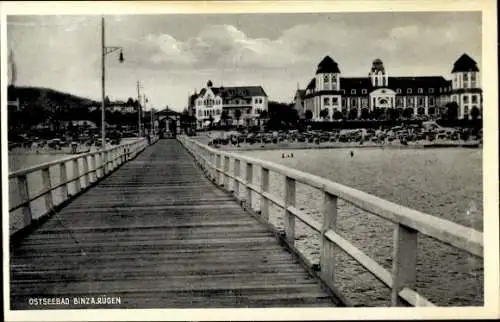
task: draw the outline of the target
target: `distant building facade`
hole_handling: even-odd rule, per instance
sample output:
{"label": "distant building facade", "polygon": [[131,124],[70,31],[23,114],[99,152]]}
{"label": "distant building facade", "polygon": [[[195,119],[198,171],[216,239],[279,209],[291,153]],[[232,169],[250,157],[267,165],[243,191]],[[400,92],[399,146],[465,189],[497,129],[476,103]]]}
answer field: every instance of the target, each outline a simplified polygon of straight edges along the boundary
{"label": "distant building facade", "polygon": [[375,59],[367,77],[341,77],[341,72],[336,62],[327,55],[320,63],[317,68],[315,77],[311,79],[305,90],[297,89],[294,100],[296,107],[301,117],[305,116],[305,111],[311,110],[314,120],[318,121],[322,119],[333,120],[340,112],[344,116],[354,118],[364,118],[367,112],[371,112],[376,109],[384,111],[395,109],[404,115],[425,115],[431,117],[436,117],[442,113],[447,103],[454,102],[458,105],[457,118],[468,117],[475,108],[482,115],[482,91],[480,85],[479,70],[475,61],[464,53],[454,64],[452,71],[452,80],[448,80],[441,76],[397,77],[389,77],[388,73],[380,59]]}
{"label": "distant building facade", "polygon": [[200,92],[189,96],[188,101],[188,114],[196,117],[196,124],[198,129],[205,127],[211,122],[213,124],[221,123],[245,125],[260,125],[261,120],[260,117],[261,113],[268,110],[268,98],[262,86],[250,86],[214,87],[212,82],[209,80],[206,87],[200,90]]}

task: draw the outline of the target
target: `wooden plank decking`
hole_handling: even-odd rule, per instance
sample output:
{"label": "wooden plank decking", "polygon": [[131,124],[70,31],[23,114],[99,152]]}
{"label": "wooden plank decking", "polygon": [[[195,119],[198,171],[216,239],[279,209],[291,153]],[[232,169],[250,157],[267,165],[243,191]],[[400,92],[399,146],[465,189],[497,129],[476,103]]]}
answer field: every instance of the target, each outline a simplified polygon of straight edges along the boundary
{"label": "wooden plank decking", "polygon": [[[333,306],[337,303],[299,263],[297,259],[280,245],[275,237],[250,216],[228,195],[216,187],[204,176],[191,157],[176,140],[162,140],[128,163],[63,209],[17,245],[11,254],[11,309],[118,308],[188,308]],[[121,304],[103,305],[74,304],[74,298],[98,296],[119,297]],[[60,297],[69,299],[70,305],[30,306],[30,298]]]}

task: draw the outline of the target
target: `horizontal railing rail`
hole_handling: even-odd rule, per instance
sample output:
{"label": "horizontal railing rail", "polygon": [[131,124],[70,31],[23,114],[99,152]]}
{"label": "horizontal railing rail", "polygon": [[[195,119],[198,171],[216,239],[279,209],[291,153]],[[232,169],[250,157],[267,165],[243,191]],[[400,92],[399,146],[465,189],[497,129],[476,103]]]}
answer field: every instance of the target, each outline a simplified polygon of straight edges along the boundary
{"label": "horizontal railing rail", "polygon": [[[14,227],[11,225],[10,232],[11,236],[17,232],[31,225],[35,218],[39,218],[53,211],[56,206],[54,202],[54,193],[56,189],[61,189],[59,205],[67,201],[73,196],[69,193],[69,185],[73,183],[74,195],[78,194],[90,187],[112,172],[125,162],[132,159],[139,153],[145,149],[148,143],[144,137],[127,143],[101,150],[83,153],[21,169],[9,173],[9,184],[13,184],[19,201],[15,204],[9,197],[9,215],[12,222],[14,212],[20,211],[20,224]],[[32,203],[42,197],[44,201],[43,213],[33,214]],[[32,187],[29,183],[28,176],[41,173],[41,187]],[[59,179],[57,183],[53,183],[51,169],[58,170]],[[68,163],[72,170],[72,176],[68,179]],[[159,137],[155,137],[152,143],[157,141]]]}
{"label": "horizontal railing rail", "polygon": [[[483,233],[474,229],[402,206],[369,194],[331,181],[317,176],[274,163],[231,152],[218,150],[185,136],[179,136],[178,139],[194,157],[207,174],[216,184],[229,189],[229,179],[233,180],[235,196],[239,199],[239,185],[244,186],[247,196],[241,200],[252,210],[252,192],[261,197],[259,214],[267,223],[269,219],[269,206],[271,202],[285,211],[284,232],[286,243],[294,249],[295,237],[295,219],[299,220],[321,235],[319,268],[320,272],[319,276],[326,285],[335,291],[335,250],[339,248],[363,266],[379,280],[391,289],[391,306],[400,306],[407,303],[413,306],[435,306],[430,301],[413,290],[416,285],[416,267],[417,239],[419,233],[479,257],[483,257]],[[390,272],[336,232],[337,222],[337,204],[339,198],[361,209],[395,224],[392,273]],[[322,224],[295,206],[297,182],[321,190],[323,194],[322,214],[323,220]],[[277,197],[269,191],[270,171],[284,176],[284,198]],[[261,168],[260,186],[253,184],[253,173],[256,166]],[[246,164],[246,177],[242,178],[240,172],[242,163]],[[234,165],[233,172],[229,172],[230,162]]]}

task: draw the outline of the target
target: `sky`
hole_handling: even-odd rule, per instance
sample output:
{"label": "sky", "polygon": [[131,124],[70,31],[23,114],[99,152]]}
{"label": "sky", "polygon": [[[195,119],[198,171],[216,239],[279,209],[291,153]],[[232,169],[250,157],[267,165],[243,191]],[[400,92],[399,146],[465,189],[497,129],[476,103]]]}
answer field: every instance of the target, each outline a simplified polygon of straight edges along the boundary
{"label": "sky", "polygon": [[[125,100],[129,97],[137,97],[137,80],[141,82],[140,91],[148,97],[148,107],[163,108],[167,106],[179,111],[187,107],[188,95],[200,90],[210,80],[217,86],[262,85],[270,100],[292,102],[297,86],[304,88],[315,73],[317,65],[325,55],[330,55],[338,64],[343,76],[367,76],[373,60],[380,57],[390,76],[442,75],[448,79],[454,62],[461,54],[466,53],[476,60],[481,70],[481,12],[416,12],[410,13],[381,12],[377,13],[316,13],[271,14],[178,14],[105,16],[106,46],[123,46],[124,63],[118,63],[118,52],[106,55],[106,94],[113,100]],[[7,21],[8,49],[12,50],[17,72],[16,85],[48,87],[97,100],[101,100],[100,59],[100,16],[46,15],[42,16],[8,16]]]}

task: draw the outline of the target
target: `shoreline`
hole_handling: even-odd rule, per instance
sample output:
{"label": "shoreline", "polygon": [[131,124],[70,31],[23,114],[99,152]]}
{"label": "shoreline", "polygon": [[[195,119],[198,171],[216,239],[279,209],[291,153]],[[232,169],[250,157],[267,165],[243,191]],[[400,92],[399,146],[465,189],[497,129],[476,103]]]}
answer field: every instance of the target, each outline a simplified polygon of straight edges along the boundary
{"label": "shoreline", "polygon": [[[322,149],[346,149],[369,148],[394,149],[419,149],[442,148],[448,148],[481,149],[482,145],[478,142],[460,143],[432,143],[423,143],[403,145],[398,143],[396,144],[342,144],[337,143],[331,144],[316,144],[306,143],[298,144],[294,143],[276,144],[267,144],[261,145],[257,143],[252,145],[246,144],[242,144],[238,147],[231,145],[215,145],[212,147],[225,151],[260,151],[283,150],[299,150]],[[207,144],[205,142],[201,141],[200,142]]]}

